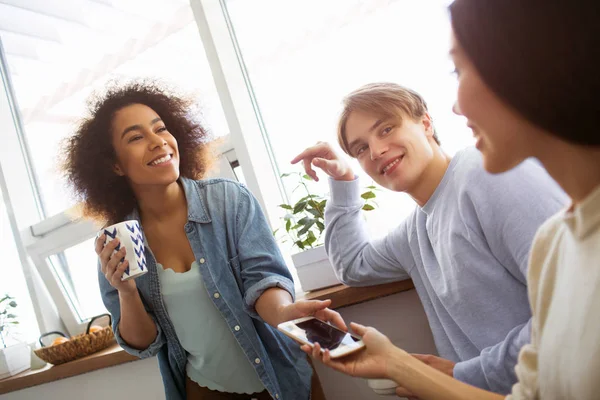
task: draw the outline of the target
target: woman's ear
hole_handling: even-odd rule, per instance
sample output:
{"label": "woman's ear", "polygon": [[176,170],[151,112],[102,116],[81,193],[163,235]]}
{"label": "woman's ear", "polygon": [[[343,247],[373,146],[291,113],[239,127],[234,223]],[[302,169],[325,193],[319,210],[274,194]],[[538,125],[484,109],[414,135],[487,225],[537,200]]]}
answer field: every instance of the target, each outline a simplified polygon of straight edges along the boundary
{"label": "woman's ear", "polygon": [[118,175],[120,176],[124,176],[125,174],[121,167],[117,164],[116,163],[113,167],[114,172]]}

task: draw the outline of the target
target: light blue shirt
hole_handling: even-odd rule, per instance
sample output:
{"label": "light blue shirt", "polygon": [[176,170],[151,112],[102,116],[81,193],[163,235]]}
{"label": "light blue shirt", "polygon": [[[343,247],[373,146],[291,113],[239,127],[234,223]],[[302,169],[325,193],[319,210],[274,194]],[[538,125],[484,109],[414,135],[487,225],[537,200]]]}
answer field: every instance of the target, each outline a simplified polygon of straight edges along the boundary
{"label": "light blue shirt", "polygon": [[[272,397],[281,400],[308,400],[310,395],[312,369],[298,344],[264,322],[257,313],[254,305],[263,292],[273,287],[283,288],[295,297],[293,280],[256,198],[242,184],[224,179],[215,179],[196,181],[181,177],[181,181],[187,201],[188,220],[184,228],[196,261],[204,260],[200,273],[208,296],[218,311],[262,383]],[[149,272],[135,280],[137,288],[147,312],[155,322],[158,334],[154,342],[147,349],[139,350],[129,347],[119,333],[120,309],[118,292],[107,282],[98,265],[98,278],[103,302],[113,317],[113,328],[117,342],[129,353],[144,358],[157,355],[167,400],[186,400],[185,385],[188,353],[181,345],[176,331],[169,317],[163,298],[155,258],[144,235],[145,255]],[[125,218],[139,220],[137,209]]]}
{"label": "light blue shirt", "polygon": [[480,153],[473,148],[467,148],[454,156],[442,180],[429,200],[423,207],[419,207],[393,231],[381,239],[370,240],[361,213],[360,185],[357,181],[345,182],[330,180],[331,196],[326,209],[326,249],[338,276],[343,283],[353,286],[369,285],[411,278],[426,312],[440,356],[456,362],[454,377],[475,386],[506,394],[517,380],[514,369],[520,348],[530,341],[531,313],[528,301],[526,280],[529,251],[536,231],[541,224],[566,204],[568,199],[538,163],[528,160],[509,172],[493,176],[484,170]]}
{"label": "light blue shirt", "polygon": [[[181,345],[188,353],[186,370],[189,378],[203,387],[220,392],[253,394],[264,391],[264,387],[221,315],[208,296],[200,272],[201,265],[194,261],[189,272],[178,273],[157,263],[162,294],[164,303]],[[239,325],[233,328],[239,330]]]}

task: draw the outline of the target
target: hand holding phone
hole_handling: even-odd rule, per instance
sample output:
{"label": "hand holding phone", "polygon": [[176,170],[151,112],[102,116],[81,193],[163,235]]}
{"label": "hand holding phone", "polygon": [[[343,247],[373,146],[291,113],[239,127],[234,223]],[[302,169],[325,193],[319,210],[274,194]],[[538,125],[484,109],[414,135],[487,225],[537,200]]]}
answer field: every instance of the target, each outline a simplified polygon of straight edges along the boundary
{"label": "hand holding phone", "polygon": [[321,347],[321,351],[328,349],[332,358],[336,358],[351,354],[363,348],[364,344],[360,337],[341,330],[325,322],[313,317],[306,317],[282,323],[278,325],[278,329],[286,335],[302,344],[308,345],[312,347],[315,343],[319,343]]}

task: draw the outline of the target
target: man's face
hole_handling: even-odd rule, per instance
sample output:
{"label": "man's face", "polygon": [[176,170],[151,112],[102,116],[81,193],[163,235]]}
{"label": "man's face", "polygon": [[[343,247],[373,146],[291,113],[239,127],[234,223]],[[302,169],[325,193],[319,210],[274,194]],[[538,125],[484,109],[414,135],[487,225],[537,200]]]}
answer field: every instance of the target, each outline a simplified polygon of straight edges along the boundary
{"label": "man's face", "polygon": [[418,120],[414,120],[408,117],[382,117],[369,112],[353,111],[349,116],[346,122],[346,139],[350,155],[356,158],[365,172],[378,184],[393,191],[408,192],[418,183],[421,177],[434,158],[433,139],[434,132],[430,116],[426,114]]}

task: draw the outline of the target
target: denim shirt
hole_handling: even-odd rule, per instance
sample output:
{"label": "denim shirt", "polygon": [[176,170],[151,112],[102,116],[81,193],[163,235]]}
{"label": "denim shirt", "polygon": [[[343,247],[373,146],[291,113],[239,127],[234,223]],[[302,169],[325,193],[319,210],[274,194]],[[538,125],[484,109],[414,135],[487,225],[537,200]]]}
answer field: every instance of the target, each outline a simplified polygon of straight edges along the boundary
{"label": "denim shirt", "polygon": [[[309,399],[312,370],[298,344],[264,322],[254,308],[255,303],[264,291],[275,286],[288,291],[293,298],[295,294],[293,281],[258,202],[242,184],[224,179],[214,179],[199,181],[181,178],[188,206],[188,219],[185,230],[196,260],[201,267],[201,273],[208,295],[220,313],[265,387],[273,398],[279,400]],[[145,255],[149,272],[136,279],[137,288],[147,311],[156,324],[158,334],[154,342],[144,350],[133,349],[124,342],[119,333],[120,309],[118,292],[108,282],[99,270],[99,285],[104,304],[113,317],[113,328],[117,342],[128,353],[143,358],[157,355],[167,400],[186,400],[185,388],[187,355],[177,337],[162,299],[156,261],[144,235]],[[139,212],[135,210],[126,218],[140,221]]]}

